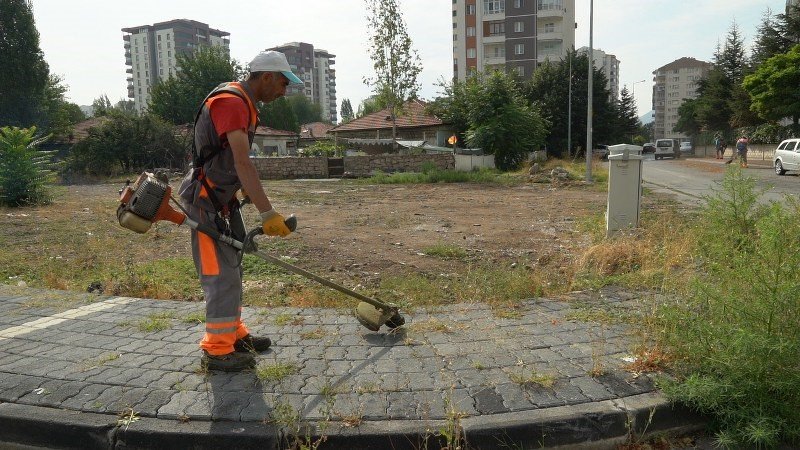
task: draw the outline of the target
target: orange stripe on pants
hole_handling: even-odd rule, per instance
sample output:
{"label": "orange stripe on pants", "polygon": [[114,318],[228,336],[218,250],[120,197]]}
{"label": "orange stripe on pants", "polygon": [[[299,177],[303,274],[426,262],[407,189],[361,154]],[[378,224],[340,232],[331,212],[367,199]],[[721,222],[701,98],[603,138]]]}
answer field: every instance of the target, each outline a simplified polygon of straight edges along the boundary
{"label": "orange stripe on pants", "polygon": [[200,255],[201,267],[201,274],[203,275],[210,276],[219,275],[219,266],[217,258],[215,243],[211,237],[203,233],[197,233],[198,243],[198,247]]}

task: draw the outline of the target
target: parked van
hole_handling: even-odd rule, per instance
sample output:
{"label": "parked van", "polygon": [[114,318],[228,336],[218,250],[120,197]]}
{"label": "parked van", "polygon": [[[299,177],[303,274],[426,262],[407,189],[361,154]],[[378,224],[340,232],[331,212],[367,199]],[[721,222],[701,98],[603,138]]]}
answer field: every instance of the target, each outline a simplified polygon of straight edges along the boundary
{"label": "parked van", "polygon": [[774,162],[774,170],[777,175],[784,175],[788,170],[795,171],[800,170],[800,139],[787,139],[779,144],[775,151]]}
{"label": "parked van", "polygon": [[656,160],[661,159],[665,157],[670,157],[675,158],[679,157],[680,147],[680,142],[676,139],[657,139],[655,145],[655,149],[654,156]]}

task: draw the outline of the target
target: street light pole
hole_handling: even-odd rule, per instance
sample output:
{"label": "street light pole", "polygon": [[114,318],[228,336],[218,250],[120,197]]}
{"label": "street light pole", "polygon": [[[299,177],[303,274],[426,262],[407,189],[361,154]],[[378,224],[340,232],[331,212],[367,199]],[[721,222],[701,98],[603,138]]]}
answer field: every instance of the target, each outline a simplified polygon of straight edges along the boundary
{"label": "street light pole", "polygon": [[[569,55],[569,71],[568,78],[569,76],[568,99],[568,158],[572,158],[571,151],[571,121],[572,117],[571,113],[572,109],[571,107],[572,85],[572,62],[573,54],[570,54]],[[574,46],[573,48],[573,53],[574,53]]]}
{"label": "street light pole", "polygon": [[586,156],[586,182],[591,184],[592,180],[591,168],[592,158],[592,121],[593,107],[592,103],[593,97],[593,0],[590,0],[590,17],[589,28],[590,34],[589,38],[588,61],[588,78],[587,119]]}

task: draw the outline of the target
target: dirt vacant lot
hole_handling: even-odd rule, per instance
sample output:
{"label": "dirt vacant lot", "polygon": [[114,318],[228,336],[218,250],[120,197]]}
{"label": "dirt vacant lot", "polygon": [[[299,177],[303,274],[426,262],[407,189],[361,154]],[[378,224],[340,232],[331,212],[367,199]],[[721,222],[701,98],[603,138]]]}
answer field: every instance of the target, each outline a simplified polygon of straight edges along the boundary
{"label": "dirt vacant lot", "polygon": [[[373,185],[355,181],[308,180],[263,182],[277,211],[298,216],[298,230],[285,240],[261,238],[262,249],[275,255],[288,257],[292,263],[348,286],[378,289],[388,277],[410,277],[417,280],[453,277],[455,283],[470,271],[499,269],[558,272],[558,266],[568,264],[574,253],[589,245],[590,238],[578,228],[589,217],[600,218],[605,208],[606,194],[597,186],[522,183],[512,186],[464,183]],[[143,236],[121,228],[114,217],[120,184],[68,186],[61,191],[52,205],[36,208],[0,209],[4,231],[0,244],[11,250],[0,258],[0,273],[4,283],[83,290],[93,281],[114,289],[110,293],[167,298],[200,298],[191,263],[188,228],[162,222]],[[247,291],[270,290],[270,273],[245,269]],[[157,278],[176,289],[134,289],[145,277]],[[249,226],[258,223],[255,208],[247,205],[245,217]],[[170,278],[171,271],[184,276]],[[129,279],[135,272],[137,280]]]}

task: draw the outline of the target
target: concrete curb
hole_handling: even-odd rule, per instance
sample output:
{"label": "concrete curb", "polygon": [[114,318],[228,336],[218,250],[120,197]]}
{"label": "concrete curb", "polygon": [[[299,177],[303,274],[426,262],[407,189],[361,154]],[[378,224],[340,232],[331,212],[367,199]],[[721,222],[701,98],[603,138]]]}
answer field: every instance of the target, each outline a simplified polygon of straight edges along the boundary
{"label": "concrete curb", "polygon": [[471,417],[446,421],[388,420],[361,423],[358,427],[347,427],[338,422],[330,423],[328,427],[298,425],[289,430],[261,422],[198,421],[184,422],[144,417],[126,426],[117,426],[118,416],[8,403],[0,404],[0,442],[63,449],[136,449],[171,448],[214,449],[223,447],[242,449],[288,448],[298,438],[306,442],[324,439],[323,448],[360,449],[393,448],[398,449],[441,448],[449,444],[444,432],[460,425],[460,434],[468,449],[523,448],[561,448],[606,449],[625,442],[640,440],[654,433],[682,433],[702,429],[707,422],[703,417],[684,408],[671,405],[660,394],[648,393],[622,399],[528,411]]}

